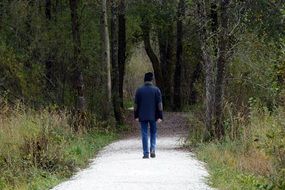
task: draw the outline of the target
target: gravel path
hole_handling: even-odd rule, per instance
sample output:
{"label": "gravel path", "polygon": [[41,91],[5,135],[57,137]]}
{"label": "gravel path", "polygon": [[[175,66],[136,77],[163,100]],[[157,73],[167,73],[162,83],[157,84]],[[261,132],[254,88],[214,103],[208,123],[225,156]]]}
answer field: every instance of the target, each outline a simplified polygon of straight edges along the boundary
{"label": "gravel path", "polygon": [[182,114],[166,113],[165,120],[159,127],[157,145],[157,157],[153,159],[142,159],[142,154],[141,141],[139,135],[138,127],[134,128],[131,136],[126,139],[115,142],[104,148],[99,154],[91,163],[88,169],[82,170],[70,180],[63,183],[54,188],[53,190],[210,190],[211,188],[206,185],[205,180],[208,174],[202,163],[195,159],[194,155],[188,151],[182,150],[181,145],[186,135],[186,122],[185,118]]}

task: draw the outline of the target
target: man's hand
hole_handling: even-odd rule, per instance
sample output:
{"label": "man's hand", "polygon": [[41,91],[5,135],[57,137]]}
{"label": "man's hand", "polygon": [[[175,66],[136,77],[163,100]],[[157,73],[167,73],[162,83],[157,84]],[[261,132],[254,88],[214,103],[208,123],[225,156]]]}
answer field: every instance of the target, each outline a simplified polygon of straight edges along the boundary
{"label": "man's hand", "polygon": [[161,123],[162,121],[162,119],[158,119],[157,122],[157,123]]}
{"label": "man's hand", "polygon": [[139,118],[134,119],[137,121],[139,121]]}

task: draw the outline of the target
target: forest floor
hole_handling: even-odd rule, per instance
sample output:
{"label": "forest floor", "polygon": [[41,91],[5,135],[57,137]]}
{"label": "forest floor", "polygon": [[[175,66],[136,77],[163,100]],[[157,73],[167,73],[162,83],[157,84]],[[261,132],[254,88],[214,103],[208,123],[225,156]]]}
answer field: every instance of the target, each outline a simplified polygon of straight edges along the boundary
{"label": "forest floor", "polygon": [[202,163],[196,159],[194,154],[182,148],[182,146],[188,133],[187,120],[186,115],[179,113],[165,113],[165,118],[163,122],[158,125],[158,136],[157,143],[156,158],[142,159],[142,148],[138,123],[132,121],[130,114],[129,118],[129,132],[124,135],[122,139],[105,147],[90,164],[88,168],[78,172],[72,179],[56,186],[53,190],[113,190],[129,190],[133,189],[138,190],[162,190],[208,190],[212,189],[206,183],[208,173]]}

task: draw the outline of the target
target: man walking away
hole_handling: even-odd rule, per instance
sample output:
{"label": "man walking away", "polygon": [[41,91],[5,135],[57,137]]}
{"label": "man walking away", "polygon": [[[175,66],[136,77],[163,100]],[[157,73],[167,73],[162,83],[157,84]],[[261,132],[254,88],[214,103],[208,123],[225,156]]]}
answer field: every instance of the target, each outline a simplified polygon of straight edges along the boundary
{"label": "man walking away", "polygon": [[[145,74],[144,81],[144,85],[136,90],[135,98],[134,115],[135,119],[140,122],[141,127],[141,131],[143,150],[143,158],[149,158],[149,153],[152,158],[155,158],[156,139],[157,131],[157,127],[156,122],[160,123],[163,118],[162,110],[163,111],[162,101],[160,89],[152,84],[153,79],[153,73],[149,72]],[[148,126],[150,129],[150,151],[148,144]]]}

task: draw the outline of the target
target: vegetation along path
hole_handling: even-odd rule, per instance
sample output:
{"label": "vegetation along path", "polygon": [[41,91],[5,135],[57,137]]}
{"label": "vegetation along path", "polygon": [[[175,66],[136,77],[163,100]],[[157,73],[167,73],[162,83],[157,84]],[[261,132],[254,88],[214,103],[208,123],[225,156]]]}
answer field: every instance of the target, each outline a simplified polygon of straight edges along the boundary
{"label": "vegetation along path", "polygon": [[202,163],[197,160],[192,153],[185,151],[181,146],[187,133],[187,121],[184,115],[180,113],[165,113],[165,121],[160,124],[158,128],[157,157],[153,159],[142,159],[142,151],[138,123],[132,122],[132,134],[128,135],[124,139],[111,144],[101,151],[97,157],[91,163],[89,168],[81,171],[70,180],[63,183],[54,188],[54,190],[101,190],[116,190],[130,190],[132,189],[141,190],[155,189],[159,190],[163,189],[186,190],[204,190],[211,189],[205,182],[205,178],[208,174]]}

